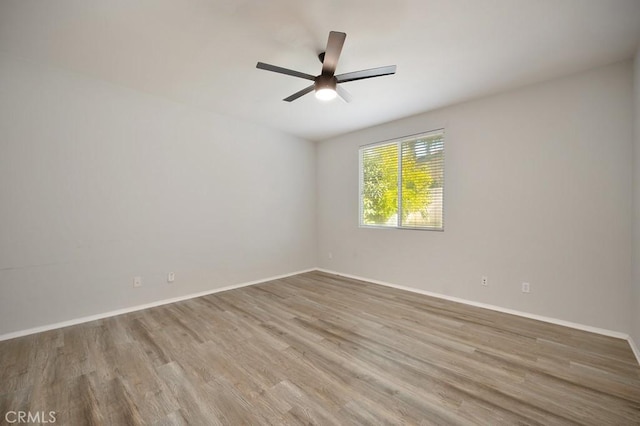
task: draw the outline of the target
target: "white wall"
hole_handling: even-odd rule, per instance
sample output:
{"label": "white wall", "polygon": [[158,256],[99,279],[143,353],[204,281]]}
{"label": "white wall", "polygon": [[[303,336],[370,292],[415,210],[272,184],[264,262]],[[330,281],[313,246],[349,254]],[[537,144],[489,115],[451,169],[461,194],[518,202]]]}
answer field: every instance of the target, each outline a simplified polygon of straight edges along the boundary
{"label": "white wall", "polygon": [[633,198],[633,258],[633,287],[632,295],[633,303],[632,307],[633,313],[633,324],[631,336],[637,348],[640,349],[640,46],[636,53],[634,67],[634,131],[633,182],[633,189],[634,193]]}
{"label": "white wall", "polygon": [[[318,147],[318,260],[322,268],[564,320],[627,333],[631,322],[630,285],[631,281],[632,107],[632,65],[627,62],[396,121],[322,142]],[[445,232],[367,229],[358,228],[358,146],[442,127],[446,128]],[[523,280],[531,283],[531,294],[524,294],[519,290]],[[489,276],[489,287],[483,288],[480,284],[481,275]]]}
{"label": "white wall", "polygon": [[[257,125],[190,108],[149,95],[58,70],[46,69],[4,55],[0,57],[0,334],[305,269],[315,266],[315,145]],[[132,276],[143,276],[143,288],[132,288]],[[170,286],[165,280],[167,271],[176,272],[176,282]]]}
{"label": "white wall", "polygon": [[[257,125],[195,109],[107,83],[0,55],[0,334],[300,270],[315,266],[617,331],[628,331],[635,311],[635,342],[640,341],[640,259],[635,264],[635,306],[629,298],[632,266],[632,65],[627,62],[393,122],[320,143],[316,149],[313,144]],[[447,128],[445,232],[358,229],[358,145],[441,127]],[[635,204],[636,246],[640,247],[640,201]],[[640,182],[640,151],[635,151],[635,182]],[[130,285],[133,275],[142,275],[144,287],[135,289]],[[530,281],[533,292],[524,296],[519,289],[521,281]],[[168,271],[178,274],[175,285],[164,282]],[[489,288],[479,286],[480,275],[489,275]],[[634,198],[640,200],[640,184]]]}

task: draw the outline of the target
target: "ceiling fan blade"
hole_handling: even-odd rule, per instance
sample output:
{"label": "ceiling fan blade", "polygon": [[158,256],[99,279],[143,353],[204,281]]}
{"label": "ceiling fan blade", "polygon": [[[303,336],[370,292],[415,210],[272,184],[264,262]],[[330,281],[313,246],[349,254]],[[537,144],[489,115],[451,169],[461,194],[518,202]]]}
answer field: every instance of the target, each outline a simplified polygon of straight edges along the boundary
{"label": "ceiling fan blade", "polygon": [[341,83],[370,78],[388,75],[395,74],[396,70],[396,65],[390,65],[392,66],[387,66],[352,72],[338,75],[335,76],[338,83]]}
{"label": "ceiling fan blade", "polygon": [[346,38],[346,34],[341,32],[330,31],[323,62],[322,73],[324,75],[334,76],[336,70],[338,61]]}
{"label": "ceiling fan blade", "polygon": [[347,103],[351,101],[351,95],[347,90],[342,87],[338,85],[337,87],[336,85],[336,91],[339,96]]}
{"label": "ceiling fan blade", "polygon": [[283,100],[283,101],[290,102],[297,99],[314,90],[315,86],[314,84],[303,89],[284,99]]}
{"label": "ceiling fan blade", "polygon": [[292,76],[314,81],[315,80],[315,76],[293,70],[272,65],[260,62],[257,62],[256,68],[274,72]]}

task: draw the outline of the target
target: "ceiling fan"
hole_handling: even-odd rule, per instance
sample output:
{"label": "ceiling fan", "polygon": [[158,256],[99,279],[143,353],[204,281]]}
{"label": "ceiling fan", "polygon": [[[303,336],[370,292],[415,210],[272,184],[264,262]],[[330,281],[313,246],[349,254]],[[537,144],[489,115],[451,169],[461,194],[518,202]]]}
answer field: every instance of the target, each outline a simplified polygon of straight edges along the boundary
{"label": "ceiling fan", "polygon": [[337,65],[346,37],[346,33],[331,31],[329,34],[326,50],[317,56],[322,64],[322,70],[320,75],[316,76],[260,62],[257,63],[256,68],[314,81],[313,84],[291,95],[283,100],[287,102],[293,101],[314,90],[317,98],[323,100],[330,100],[339,95],[345,102],[349,102],[351,98],[350,94],[343,88],[338,85],[342,83],[393,74],[396,72],[396,65],[375,68],[335,75]]}

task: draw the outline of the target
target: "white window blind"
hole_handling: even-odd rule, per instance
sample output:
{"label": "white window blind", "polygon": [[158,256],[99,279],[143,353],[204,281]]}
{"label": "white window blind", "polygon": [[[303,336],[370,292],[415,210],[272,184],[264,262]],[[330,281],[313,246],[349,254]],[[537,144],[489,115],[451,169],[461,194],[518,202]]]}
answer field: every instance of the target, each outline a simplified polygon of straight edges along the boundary
{"label": "white window blind", "polygon": [[444,176],[444,130],[438,130],[392,141],[360,147],[360,226],[394,227],[422,229],[443,230]]}

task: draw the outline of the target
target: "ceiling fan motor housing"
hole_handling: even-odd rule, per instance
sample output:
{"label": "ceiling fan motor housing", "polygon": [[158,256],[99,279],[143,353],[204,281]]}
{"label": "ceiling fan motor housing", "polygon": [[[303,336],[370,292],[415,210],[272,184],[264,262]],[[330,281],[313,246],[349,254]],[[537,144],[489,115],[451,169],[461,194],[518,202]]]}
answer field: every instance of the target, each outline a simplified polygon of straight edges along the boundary
{"label": "ceiling fan motor housing", "polygon": [[335,91],[337,84],[337,80],[335,76],[331,75],[327,75],[321,74],[315,78],[315,83],[314,83],[316,91],[323,89],[329,89]]}

